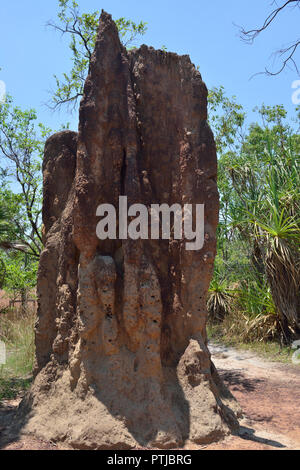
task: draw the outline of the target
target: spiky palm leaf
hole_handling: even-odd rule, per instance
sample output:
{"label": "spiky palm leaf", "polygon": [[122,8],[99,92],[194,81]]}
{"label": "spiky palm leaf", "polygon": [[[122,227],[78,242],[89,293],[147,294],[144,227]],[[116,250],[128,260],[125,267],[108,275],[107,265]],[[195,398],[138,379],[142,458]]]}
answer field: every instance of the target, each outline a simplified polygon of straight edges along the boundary
{"label": "spiky palm leaf", "polygon": [[300,315],[299,308],[300,304],[299,293],[300,284],[299,259],[299,251],[296,247],[300,240],[299,222],[293,217],[287,215],[285,209],[279,210],[279,205],[276,200],[273,204],[269,200],[270,213],[269,211],[270,219],[269,223],[257,219],[249,219],[255,226],[255,232],[263,246],[265,270],[272,294],[274,302],[281,320],[281,324],[286,343],[291,335],[291,328],[293,332],[300,331]]}
{"label": "spiky palm leaf", "polygon": [[226,315],[230,314],[234,290],[230,289],[225,281],[214,278],[211,283],[208,293],[207,306],[210,318],[214,321],[222,321]]}

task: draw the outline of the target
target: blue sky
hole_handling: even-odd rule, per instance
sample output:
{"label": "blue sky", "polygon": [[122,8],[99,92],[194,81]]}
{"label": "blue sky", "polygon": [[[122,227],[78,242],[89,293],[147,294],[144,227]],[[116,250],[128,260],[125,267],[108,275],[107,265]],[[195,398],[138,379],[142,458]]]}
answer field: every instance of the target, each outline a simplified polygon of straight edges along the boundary
{"label": "blue sky", "polygon": [[[283,104],[292,116],[295,106],[292,102],[292,81],[299,79],[295,71],[287,70],[275,78],[260,75],[250,80],[252,75],[263,70],[266,65],[272,64],[271,55],[273,51],[290,42],[298,36],[300,10],[283,14],[270,30],[261,35],[253,46],[243,43],[238,37],[238,29],[234,24],[252,27],[260,24],[271,9],[271,0],[216,0],[212,2],[205,0],[154,0],[150,2],[133,0],[78,0],[82,11],[90,11],[104,8],[116,19],[122,16],[138,21],[142,20],[148,22],[148,32],[143,38],[143,42],[156,48],[166,45],[167,49],[182,54],[189,54],[192,60],[199,68],[203,78],[209,88],[214,86],[223,85],[229,95],[236,95],[238,100],[249,113],[257,105],[264,103],[268,105]],[[69,70],[71,65],[68,47],[68,38],[62,37],[45,26],[48,20],[56,18],[58,0],[20,0],[2,1],[0,7],[0,39],[1,43],[0,56],[0,79],[6,83],[7,91],[15,98],[15,103],[23,107],[33,107],[37,109],[39,119],[54,129],[58,129],[62,123],[71,122],[71,127],[76,128],[78,118],[65,112],[53,113],[43,104],[49,100],[49,92],[54,85],[53,74],[60,74]]]}

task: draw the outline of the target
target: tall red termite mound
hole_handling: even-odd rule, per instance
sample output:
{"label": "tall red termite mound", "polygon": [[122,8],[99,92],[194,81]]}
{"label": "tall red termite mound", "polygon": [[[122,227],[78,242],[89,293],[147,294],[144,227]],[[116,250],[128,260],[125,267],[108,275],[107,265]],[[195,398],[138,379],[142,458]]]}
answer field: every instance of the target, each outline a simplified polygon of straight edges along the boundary
{"label": "tall red termite mound", "polygon": [[[206,334],[206,296],[212,274],[216,245],[216,231],[218,220],[217,160],[213,135],[207,123],[207,89],[189,57],[155,50],[145,46],[129,52],[121,45],[116,27],[110,16],[103,11],[99,31],[80,108],[79,134],[68,131],[56,134],[47,141],[43,166],[44,184],[43,222],[45,247],[41,257],[38,276],[39,309],[36,330],[36,374],[34,385],[21,406],[25,431],[55,441],[63,441],[73,447],[82,449],[129,448],[144,446],[167,448],[182,446],[185,442],[204,443],[221,438],[237,426],[236,418],[227,405],[234,401],[221,383],[210,359]],[[128,197],[128,204],[205,204],[205,244],[200,251],[187,251],[184,240],[99,240],[96,235],[96,208],[106,202],[117,207],[121,195]]]}

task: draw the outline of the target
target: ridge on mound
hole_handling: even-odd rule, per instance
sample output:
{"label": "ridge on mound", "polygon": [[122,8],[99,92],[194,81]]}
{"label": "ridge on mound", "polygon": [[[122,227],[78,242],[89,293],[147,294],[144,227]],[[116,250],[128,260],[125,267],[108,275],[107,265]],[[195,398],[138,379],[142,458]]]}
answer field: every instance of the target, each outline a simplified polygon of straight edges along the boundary
{"label": "ridge on mound", "polygon": [[[143,446],[166,448],[182,446],[185,442],[206,443],[220,439],[238,426],[236,418],[228,405],[235,407],[235,402],[218,377],[206,345],[206,296],[212,274],[215,253],[219,203],[217,184],[217,160],[213,135],[207,123],[207,89],[189,57],[161,51],[145,46],[129,52],[120,43],[116,26],[108,13],[102,12],[98,36],[81,102],[79,132],[66,131],[54,135],[46,143],[43,167],[44,183],[43,221],[45,247],[41,256],[38,277],[38,320],[36,328],[36,359],[35,382],[19,409],[19,418],[23,418],[23,431],[47,440],[64,442],[77,449],[125,449]],[[96,235],[96,208],[106,202],[118,208],[118,197],[126,194],[129,204],[205,204],[205,244],[201,251],[187,251],[183,240],[99,240]]]}

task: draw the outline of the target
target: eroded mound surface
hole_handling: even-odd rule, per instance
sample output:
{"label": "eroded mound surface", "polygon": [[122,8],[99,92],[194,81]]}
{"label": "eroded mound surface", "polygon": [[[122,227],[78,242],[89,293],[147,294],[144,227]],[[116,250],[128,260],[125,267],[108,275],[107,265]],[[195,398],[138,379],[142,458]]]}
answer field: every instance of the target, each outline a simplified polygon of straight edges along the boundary
{"label": "eroded mound surface", "polygon": [[[109,15],[102,12],[99,31],[80,108],[79,134],[68,131],[54,135],[47,141],[43,168],[44,180],[44,199],[43,212],[45,248],[41,257],[38,278],[39,311],[36,332],[36,377],[33,387],[22,404],[19,416],[23,417],[25,431],[47,440],[65,442],[74,447],[84,449],[127,448],[146,446],[166,448],[182,446],[185,442],[204,443],[220,439],[238,424],[227,404],[233,400],[222,384],[211,362],[206,345],[206,295],[211,278],[216,246],[216,229],[218,221],[217,161],[213,135],[207,123],[207,88],[189,58],[143,46],[129,53],[120,43],[116,26]],[[202,250],[187,251],[183,240],[99,240],[96,235],[96,208],[106,202],[117,208],[120,195],[128,197],[128,204],[201,204],[205,204],[205,243]]]}

